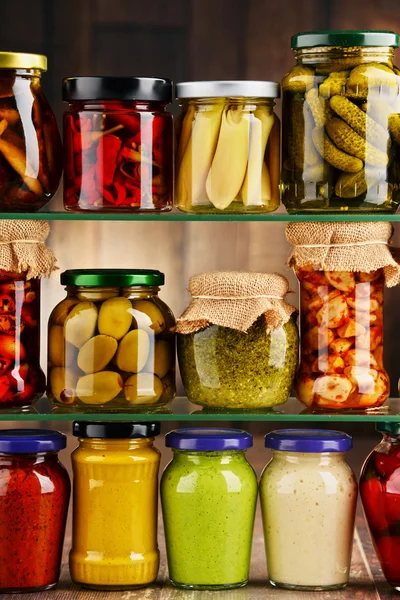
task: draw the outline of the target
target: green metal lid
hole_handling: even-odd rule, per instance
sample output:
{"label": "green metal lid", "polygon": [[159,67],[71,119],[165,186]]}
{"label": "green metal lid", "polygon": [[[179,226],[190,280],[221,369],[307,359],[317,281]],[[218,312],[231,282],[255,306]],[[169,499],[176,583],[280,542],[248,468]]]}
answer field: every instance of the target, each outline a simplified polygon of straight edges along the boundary
{"label": "green metal lid", "polygon": [[400,435],[400,422],[378,422],[376,425],[376,431],[380,432],[381,433],[385,433],[397,436],[398,435]]}
{"label": "green metal lid", "polygon": [[400,35],[392,31],[376,30],[327,30],[325,31],[302,32],[293,36],[291,40],[291,49],[297,49],[324,46],[338,46],[342,47],[367,46],[378,46],[399,48],[400,42]]}
{"label": "green metal lid", "polygon": [[119,269],[85,269],[83,270],[68,270],[62,273],[60,277],[61,284],[88,287],[115,287],[138,286],[159,286],[164,284],[164,274],[157,270]]}

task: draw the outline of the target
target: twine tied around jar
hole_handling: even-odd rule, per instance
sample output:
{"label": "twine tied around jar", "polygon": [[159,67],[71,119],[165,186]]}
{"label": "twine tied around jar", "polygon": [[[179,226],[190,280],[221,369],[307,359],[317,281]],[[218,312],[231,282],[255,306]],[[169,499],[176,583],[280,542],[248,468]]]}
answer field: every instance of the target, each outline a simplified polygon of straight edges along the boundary
{"label": "twine tied around jar", "polygon": [[285,301],[284,297],[288,292],[288,282],[285,277],[278,274],[239,272],[208,272],[190,278],[189,288],[192,298],[190,305],[178,320],[175,331],[182,334],[191,334],[210,325],[215,325],[246,332],[261,315],[265,316],[266,328],[267,332],[278,328],[285,324],[296,309]]}
{"label": "twine tied around jar", "polygon": [[301,268],[309,266],[316,270],[359,272],[371,272],[383,268],[386,287],[392,287],[400,283],[400,266],[394,259],[388,247],[392,233],[392,225],[388,222],[373,222],[369,223],[347,222],[312,223],[308,222],[289,223],[286,228],[286,239],[294,246],[287,262],[290,267]]}
{"label": "twine tied around jar", "polygon": [[27,279],[45,276],[49,276],[56,268],[56,258],[52,250],[45,245],[45,243],[50,231],[49,223],[45,221],[27,220],[0,220],[0,270],[16,273],[26,273]]}

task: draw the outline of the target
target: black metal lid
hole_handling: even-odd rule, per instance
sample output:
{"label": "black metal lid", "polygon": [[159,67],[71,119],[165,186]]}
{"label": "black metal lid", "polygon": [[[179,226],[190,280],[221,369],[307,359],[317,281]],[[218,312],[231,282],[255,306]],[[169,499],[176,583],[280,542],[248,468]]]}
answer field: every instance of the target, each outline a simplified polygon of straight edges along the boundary
{"label": "black metal lid", "polygon": [[169,104],[172,100],[172,82],[170,79],[141,77],[116,77],[112,76],[100,77],[88,77],[72,77],[63,79],[62,92],[62,96],[64,102],[91,100],[108,100],[131,101],[141,100],[144,101],[157,101]]}
{"label": "black metal lid", "polygon": [[160,423],[156,422],[104,422],[82,421],[75,421],[73,424],[73,435],[77,437],[84,438],[117,439],[123,439],[146,438],[154,437],[160,434]]}

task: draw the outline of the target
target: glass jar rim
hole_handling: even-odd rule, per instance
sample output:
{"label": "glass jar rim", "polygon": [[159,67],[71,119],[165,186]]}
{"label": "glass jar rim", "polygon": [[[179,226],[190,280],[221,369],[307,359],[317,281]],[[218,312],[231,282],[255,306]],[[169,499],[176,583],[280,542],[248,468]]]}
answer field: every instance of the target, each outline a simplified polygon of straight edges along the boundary
{"label": "glass jar rim", "polygon": [[295,35],[291,39],[291,49],[301,49],[317,47],[352,47],[357,46],[364,47],[387,47],[398,48],[400,44],[400,36],[396,32],[385,30],[320,30],[322,31],[301,32]]}
{"label": "glass jar rim", "polygon": [[145,286],[160,286],[164,285],[165,277],[163,273],[157,270],[129,269],[75,269],[65,271],[61,273],[60,280],[61,284],[66,286],[71,285],[85,287],[112,287]]}
{"label": "glass jar rim", "polygon": [[351,450],[352,446],[352,437],[342,432],[334,430],[306,429],[288,429],[284,430],[275,430],[265,436],[265,447],[274,450],[288,452],[313,453],[317,453],[338,452],[342,453]]}
{"label": "glass jar rim", "polygon": [[50,452],[57,452],[66,447],[66,436],[57,431],[36,429],[12,429],[8,430],[3,430],[0,434],[0,453],[5,454],[34,454]]}
{"label": "glass jar rim", "polygon": [[0,54],[0,69],[38,69],[42,71],[47,71],[47,58],[45,55],[37,54],[14,52],[8,52],[2,51]]}

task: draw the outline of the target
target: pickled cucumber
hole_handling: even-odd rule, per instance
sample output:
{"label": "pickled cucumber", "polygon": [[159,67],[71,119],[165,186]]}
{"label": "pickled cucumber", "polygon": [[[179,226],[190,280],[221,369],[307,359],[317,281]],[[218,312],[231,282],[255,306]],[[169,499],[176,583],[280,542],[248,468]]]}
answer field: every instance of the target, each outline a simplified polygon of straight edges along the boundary
{"label": "pickled cucumber", "polygon": [[50,388],[50,392],[56,400],[65,404],[72,404],[75,400],[75,390],[78,377],[73,372],[62,367],[53,367],[50,371],[49,380]]}
{"label": "pickled cucumber", "polygon": [[54,366],[59,367],[63,367],[65,364],[65,350],[64,331],[62,325],[54,325],[49,328],[48,347],[48,352],[49,362]]}
{"label": "pickled cucumber", "polygon": [[364,169],[363,169],[357,173],[342,173],[337,180],[335,187],[335,191],[336,195],[342,198],[355,198],[366,192],[370,187],[375,186],[379,179],[379,173],[369,173],[371,172],[366,173]]}
{"label": "pickled cucumber", "polygon": [[101,334],[111,336],[117,340],[119,340],[124,337],[131,327],[133,318],[132,313],[132,305],[129,299],[124,297],[115,297],[107,300],[103,302],[100,308],[98,320],[98,329]]}
{"label": "pickled cucumber", "polygon": [[95,331],[97,323],[98,313],[96,305],[91,302],[81,302],[72,308],[65,321],[64,326],[64,335],[66,340],[70,343],[79,348],[83,346],[93,335]]}
{"label": "pickled cucumber", "polygon": [[325,133],[323,128],[315,128],[312,135],[315,146],[323,158],[334,167],[345,172],[357,172],[362,169],[363,165],[362,161],[338,149]]}
{"label": "pickled cucumber", "polygon": [[340,117],[359,135],[375,146],[381,149],[387,149],[390,140],[387,131],[378,123],[370,117],[362,110],[347,98],[339,95],[335,95],[330,100],[330,105],[335,112]]}
{"label": "pickled cucumber", "polygon": [[326,128],[329,136],[338,148],[349,154],[374,166],[386,166],[388,163],[388,157],[387,153],[380,150],[368,142],[354,131],[351,127],[341,119],[335,117],[327,123]]}
{"label": "pickled cucumber", "polygon": [[313,87],[314,81],[314,72],[311,68],[299,65],[295,65],[291,70],[283,79],[282,83],[282,87],[284,91],[288,91],[300,93],[306,92],[308,90]]}
{"label": "pickled cucumber", "polygon": [[132,301],[133,315],[137,323],[137,326],[141,329],[149,329],[156,335],[160,334],[165,329],[165,319],[163,313],[157,305],[150,301],[142,300]]}
{"label": "pickled cucumber", "polygon": [[163,385],[160,379],[151,373],[142,372],[131,376],[126,381],[124,387],[125,399],[132,404],[154,404],[158,402],[163,392]]}
{"label": "pickled cucumber", "polygon": [[396,143],[400,145],[400,114],[392,114],[389,116],[388,127],[389,125],[389,130],[394,139]]}
{"label": "pickled cucumber", "polygon": [[143,369],[149,357],[150,345],[150,338],[147,332],[140,329],[129,331],[120,342],[118,348],[115,361],[117,366],[120,370],[132,373],[137,373]]}
{"label": "pickled cucumber", "polygon": [[400,79],[389,66],[379,63],[368,63],[366,64],[360,64],[351,71],[346,87],[346,95],[351,98],[358,99],[367,99],[372,88],[379,88],[379,94],[395,95],[397,91]]}
{"label": "pickled cucumber", "polygon": [[74,306],[78,303],[77,299],[67,297],[55,307],[51,314],[51,320],[54,324],[59,325],[64,325],[66,319],[68,315],[71,311]]}
{"label": "pickled cucumber", "polygon": [[328,119],[332,116],[332,112],[330,108],[329,104],[324,98],[320,97],[317,88],[312,88],[306,95],[306,100],[311,110],[314,120],[316,126],[319,127],[325,126]]}
{"label": "pickled cucumber", "polygon": [[348,77],[349,71],[337,71],[329,74],[329,76],[320,84],[319,88],[319,92],[322,97],[328,98],[334,95],[341,94],[345,91],[346,84]]}
{"label": "pickled cucumber", "polygon": [[105,368],[114,356],[118,348],[118,344],[115,338],[108,335],[101,334],[91,338],[80,348],[77,360],[77,364],[82,371],[87,374],[98,372]]}
{"label": "pickled cucumber", "polygon": [[86,404],[92,404],[97,405],[104,404],[114,399],[123,390],[123,382],[121,377],[118,373],[110,371],[103,371],[86,375],[79,378],[76,387],[76,394],[81,401]]}

